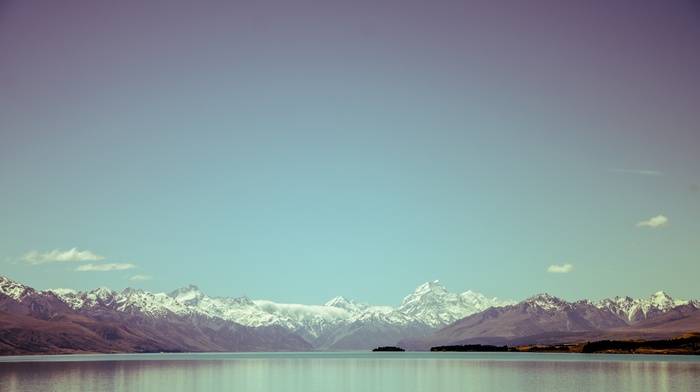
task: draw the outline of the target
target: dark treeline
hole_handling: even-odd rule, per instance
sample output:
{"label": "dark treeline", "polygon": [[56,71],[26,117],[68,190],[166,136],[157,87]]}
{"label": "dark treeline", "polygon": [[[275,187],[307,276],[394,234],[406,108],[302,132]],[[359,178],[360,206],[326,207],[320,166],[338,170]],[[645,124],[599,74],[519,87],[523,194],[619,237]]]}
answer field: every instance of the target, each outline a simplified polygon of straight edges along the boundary
{"label": "dark treeline", "polygon": [[645,341],[627,341],[605,340],[586,343],[582,349],[582,353],[591,353],[607,351],[624,351],[633,352],[639,349],[651,349],[655,350],[674,349],[687,349],[691,350],[696,354],[700,354],[700,336],[692,336],[690,337],[665,340]]}
{"label": "dark treeline", "polygon": [[505,352],[509,351],[508,346],[480,345],[482,344],[474,344],[470,345],[460,345],[442,346],[432,347],[430,351],[442,351],[465,352]]}
{"label": "dark treeline", "polygon": [[547,346],[533,346],[526,350],[529,352],[568,352],[570,351],[570,347],[566,345],[551,345]]}

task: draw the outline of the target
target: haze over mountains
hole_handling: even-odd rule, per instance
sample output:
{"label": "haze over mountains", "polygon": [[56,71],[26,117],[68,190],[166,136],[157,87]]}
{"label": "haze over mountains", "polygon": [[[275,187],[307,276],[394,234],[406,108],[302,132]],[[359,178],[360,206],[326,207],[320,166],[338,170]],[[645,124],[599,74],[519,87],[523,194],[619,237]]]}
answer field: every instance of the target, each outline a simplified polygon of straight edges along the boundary
{"label": "haze over mountains", "polygon": [[382,346],[398,344],[414,350],[424,350],[436,345],[474,343],[502,344],[531,343],[580,339],[610,334],[658,337],[700,330],[700,302],[676,300],[659,291],[648,299],[612,298],[596,302],[584,300],[570,303],[546,294],[539,294],[520,302],[492,298],[470,291],[460,294],[450,292],[438,281],[424,283],[395,307],[359,303],[339,296],[322,305],[283,304],[246,298],[209,297],[192,284],[169,293],[152,293],[130,288],[118,292],[105,288],[76,293],[59,293],[35,290],[0,276],[0,353],[9,354],[35,353],[192,351],[261,351],[364,350]]}

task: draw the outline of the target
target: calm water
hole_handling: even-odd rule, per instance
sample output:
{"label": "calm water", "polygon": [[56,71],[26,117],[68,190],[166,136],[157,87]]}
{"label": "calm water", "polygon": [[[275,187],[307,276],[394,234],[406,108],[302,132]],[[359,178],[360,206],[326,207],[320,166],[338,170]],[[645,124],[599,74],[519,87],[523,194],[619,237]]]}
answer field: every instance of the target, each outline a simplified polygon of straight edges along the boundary
{"label": "calm water", "polygon": [[700,391],[700,358],[691,356],[603,355],[499,353],[230,353],[168,354],[0,357],[0,391],[205,391],[373,391],[583,391],[587,392],[598,391]]}

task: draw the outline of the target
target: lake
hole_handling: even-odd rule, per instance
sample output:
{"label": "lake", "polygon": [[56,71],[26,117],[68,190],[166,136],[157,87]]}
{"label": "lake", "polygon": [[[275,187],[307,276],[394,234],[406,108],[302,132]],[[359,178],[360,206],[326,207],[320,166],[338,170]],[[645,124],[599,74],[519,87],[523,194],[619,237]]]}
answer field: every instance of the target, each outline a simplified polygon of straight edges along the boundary
{"label": "lake", "polygon": [[196,391],[328,391],[539,391],[617,391],[695,391],[700,387],[700,356],[516,353],[444,353],[422,352],[388,353],[352,352],[348,353],[217,353],[32,356],[0,357],[0,391]]}

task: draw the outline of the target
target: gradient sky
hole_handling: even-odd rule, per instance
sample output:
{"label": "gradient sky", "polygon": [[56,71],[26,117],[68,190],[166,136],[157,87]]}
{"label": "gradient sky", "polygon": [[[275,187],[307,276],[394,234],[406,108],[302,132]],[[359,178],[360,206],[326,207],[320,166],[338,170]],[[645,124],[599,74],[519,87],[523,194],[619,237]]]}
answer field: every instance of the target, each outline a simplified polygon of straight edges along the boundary
{"label": "gradient sky", "polygon": [[87,290],[102,286],[167,292],[193,282],[207,294],[319,305],[337,295],[375,304],[396,305],[420,283],[439,279],[452,291],[474,290],[490,296],[520,300],[542,291],[569,300],[626,295],[644,298],[661,289],[680,299],[700,298],[700,5],[697,1],[260,1],[6,1],[0,2],[0,274],[38,289],[59,288]]}

